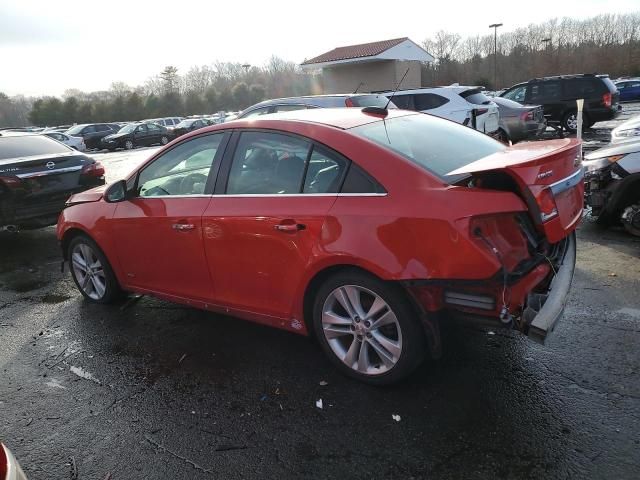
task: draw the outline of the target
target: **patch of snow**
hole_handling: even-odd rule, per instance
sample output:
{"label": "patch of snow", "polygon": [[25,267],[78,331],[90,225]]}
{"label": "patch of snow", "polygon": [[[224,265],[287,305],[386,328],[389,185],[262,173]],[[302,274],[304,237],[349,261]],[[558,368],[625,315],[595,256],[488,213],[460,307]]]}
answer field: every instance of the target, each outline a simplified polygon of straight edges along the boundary
{"label": "patch of snow", "polygon": [[100,384],[99,380],[98,380],[90,373],[86,371],[79,367],[71,366],[70,369],[71,372],[80,377],[94,382],[98,384]]}

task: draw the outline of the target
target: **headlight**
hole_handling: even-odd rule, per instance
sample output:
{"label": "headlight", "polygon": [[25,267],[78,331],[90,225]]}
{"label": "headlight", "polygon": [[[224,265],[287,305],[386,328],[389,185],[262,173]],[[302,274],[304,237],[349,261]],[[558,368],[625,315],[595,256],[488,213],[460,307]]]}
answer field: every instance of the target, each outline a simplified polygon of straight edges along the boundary
{"label": "headlight", "polygon": [[615,132],[615,136],[620,137],[629,137],[640,136],[640,127],[636,127],[638,128],[633,128],[621,130],[618,130]]}
{"label": "headlight", "polygon": [[605,157],[589,160],[583,160],[582,164],[587,172],[592,172],[603,169],[611,164],[616,162],[625,156],[623,155],[615,155],[613,156]]}

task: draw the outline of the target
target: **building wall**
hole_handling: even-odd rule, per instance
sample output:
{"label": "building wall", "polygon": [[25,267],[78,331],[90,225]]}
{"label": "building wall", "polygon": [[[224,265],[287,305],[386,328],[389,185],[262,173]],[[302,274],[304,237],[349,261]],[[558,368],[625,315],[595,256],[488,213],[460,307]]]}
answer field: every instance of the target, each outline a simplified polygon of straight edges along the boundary
{"label": "building wall", "polygon": [[322,72],[324,88],[324,93],[349,93],[354,91],[360,82],[364,82],[357,92],[367,92],[394,89],[397,83],[402,77],[408,67],[409,71],[400,88],[408,89],[421,87],[421,78],[420,61],[408,61],[386,60],[387,61],[364,62],[338,65],[324,68]]}

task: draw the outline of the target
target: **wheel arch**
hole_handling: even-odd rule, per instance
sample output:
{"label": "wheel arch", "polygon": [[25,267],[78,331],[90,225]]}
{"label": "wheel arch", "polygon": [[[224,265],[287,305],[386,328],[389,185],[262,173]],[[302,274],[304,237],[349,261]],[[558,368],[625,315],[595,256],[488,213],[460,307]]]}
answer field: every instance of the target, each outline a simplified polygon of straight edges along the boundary
{"label": "wheel arch", "polygon": [[640,173],[635,173],[629,175],[622,180],[608,202],[606,210],[606,217],[611,218],[617,216],[623,208],[634,202],[638,198],[640,198]]}

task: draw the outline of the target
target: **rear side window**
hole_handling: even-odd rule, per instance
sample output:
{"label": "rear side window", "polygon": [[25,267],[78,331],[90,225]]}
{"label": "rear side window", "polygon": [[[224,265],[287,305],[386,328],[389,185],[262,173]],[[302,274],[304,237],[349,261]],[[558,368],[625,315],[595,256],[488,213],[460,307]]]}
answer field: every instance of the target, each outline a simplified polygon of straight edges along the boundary
{"label": "rear side window", "polygon": [[386,193],[384,187],[369,175],[361,168],[357,164],[352,163],[345,179],[341,192],[344,193],[377,193],[379,194]]}
{"label": "rear side window", "polygon": [[348,164],[346,159],[323,148],[318,146],[314,146],[312,151],[307,169],[303,191],[303,193],[338,193],[341,182]]}
{"label": "rear side window", "polygon": [[446,176],[448,173],[506,148],[503,144],[473,129],[429,115],[411,114],[355,127],[351,131],[376,143],[402,156],[434,174],[442,180],[448,183],[459,181],[461,177]]}
{"label": "rear side window", "polygon": [[459,94],[463,98],[469,102],[478,105],[488,105],[492,100],[479,90],[477,89],[473,89],[471,90],[467,90]]}
{"label": "rear side window", "polygon": [[572,78],[574,79],[569,79],[564,82],[565,94],[567,97],[574,98],[588,98],[598,94],[603,88],[600,81],[594,78]]}
{"label": "rear side window", "polygon": [[437,94],[429,93],[422,93],[414,95],[414,100],[415,110],[423,111],[437,108],[449,102],[449,99]]}
{"label": "rear side window", "polygon": [[548,103],[553,101],[560,100],[562,96],[561,89],[561,83],[558,81],[550,81],[546,82],[542,82],[533,84],[530,85],[530,96],[529,101],[534,102]]}
{"label": "rear side window", "polygon": [[70,153],[71,149],[45,136],[30,136],[26,135],[13,137],[0,137],[0,160],[35,156],[66,153]]}
{"label": "rear side window", "polygon": [[305,172],[306,160],[311,146],[310,142],[294,137],[275,133],[261,132],[243,132],[240,137],[233,159],[227,185],[227,194],[293,194],[300,193]]}
{"label": "rear side window", "polygon": [[526,89],[526,85],[516,87],[502,94],[501,97],[517,102],[521,103],[525,101]]}

